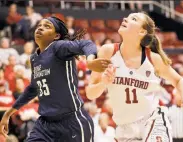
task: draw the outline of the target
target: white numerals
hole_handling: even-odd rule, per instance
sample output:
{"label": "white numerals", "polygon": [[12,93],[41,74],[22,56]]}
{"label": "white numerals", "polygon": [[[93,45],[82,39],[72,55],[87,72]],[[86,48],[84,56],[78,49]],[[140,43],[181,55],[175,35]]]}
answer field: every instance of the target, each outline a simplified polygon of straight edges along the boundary
{"label": "white numerals", "polygon": [[37,82],[38,87],[39,85],[40,92],[39,96],[41,97],[42,95],[46,96],[50,95],[50,93],[49,88],[47,84],[46,79],[42,79],[41,82],[39,79]]}

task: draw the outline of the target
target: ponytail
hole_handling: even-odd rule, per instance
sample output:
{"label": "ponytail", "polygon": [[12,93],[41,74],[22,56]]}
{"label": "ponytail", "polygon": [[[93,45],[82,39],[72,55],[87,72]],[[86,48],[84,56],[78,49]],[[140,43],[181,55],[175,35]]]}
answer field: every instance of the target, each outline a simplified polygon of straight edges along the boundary
{"label": "ponytail", "polygon": [[170,65],[172,62],[168,57],[164,51],[163,51],[161,43],[159,39],[155,34],[155,30],[157,30],[156,26],[155,28],[155,23],[146,13],[142,12],[141,13],[142,15],[143,13],[145,17],[144,24],[142,26],[147,32],[147,33],[143,38],[140,43],[142,47],[150,47],[151,51],[156,53],[160,55],[163,61],[166,65]]}
{"label": "ponytail", "polygon": [[71,41],[78,40],[82,39],[85,34],[86,34],[87,30],[85,29],[81,29],[79,30],[72,36],[71,36],[68,34],[64,35],[64,39],[71,40]]}
{"label": "ponytail", "polygon": [[162,45],[159,38],[155,35],[154,35],[150,44],[150,48],[152,52],[154,52],[160,55],[163,61],[166,65],[170,65],[172,62],[171,60],[166,54],[163,50],[162,47]]}

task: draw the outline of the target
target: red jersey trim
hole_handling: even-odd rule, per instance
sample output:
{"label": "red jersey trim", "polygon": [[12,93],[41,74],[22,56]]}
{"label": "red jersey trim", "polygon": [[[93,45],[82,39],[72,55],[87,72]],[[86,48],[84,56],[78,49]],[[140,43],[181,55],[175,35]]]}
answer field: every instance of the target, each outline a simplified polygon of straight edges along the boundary
{"label": "red jersey trim", "polygon": [[114,50],[112,56],[114,56],[119,49],[119,45],[121,44],[117,43],[114,43]]}

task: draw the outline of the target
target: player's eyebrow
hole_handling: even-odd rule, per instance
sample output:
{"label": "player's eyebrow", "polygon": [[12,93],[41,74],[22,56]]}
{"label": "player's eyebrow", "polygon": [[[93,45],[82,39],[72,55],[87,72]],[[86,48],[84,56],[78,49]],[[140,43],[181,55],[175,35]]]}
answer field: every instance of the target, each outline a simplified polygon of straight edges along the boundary
{"label": "player's eyebrow", "polygon": [[140,18],[136,15],[132,16],[138,19]]}
{"label": "player's eyebrow", "polygon": [[133,17],[137,19],[137,20],[141,19],[136,15],[132,15],[131,17]]}
{"label": "player's eyebrow", "polygon": [[142,20],[142,18],[141,18],[135,14],[130,14],[129,17],[134,17],[138,20]]}

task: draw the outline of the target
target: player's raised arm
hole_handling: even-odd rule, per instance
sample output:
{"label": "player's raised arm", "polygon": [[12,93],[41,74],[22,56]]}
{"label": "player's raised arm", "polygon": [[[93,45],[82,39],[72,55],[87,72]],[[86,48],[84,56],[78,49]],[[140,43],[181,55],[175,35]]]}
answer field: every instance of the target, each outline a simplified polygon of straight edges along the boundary
{"label": "player's raised arm", "polygon": [[[160,56],[160,55],[153,53],[152,56],[153,62],[157,64],[154,64],[156,70],[159,76],[171,82],[171,84],[180,92],[177,94],[181,94],[181,96],[179,97],[183,98],[183,78],[169,65],[165,64]],[[180,106],[182,105],[181,103],[183,102],[178,102],[180,103],[176,105]]]}
{"label": "player's raised arm", "polygon": [[[98,98],[103,92],[106,88],[106,86],[107,84],[112,82],[114,77],[115,71],[115,67],[114,69],[112,65],[110,65],[105,69],[104,70],[106,71],[99,73],[100,72],[95,72],[93,71],[90,78],[89,84],[86,89],[86,96],[91,100]],[[114,50],[113,45],[114,44],[106,44],[101,47],[98,53],[98,58],[109,59],[110,59],[112,55]],[[93,60],[90,66],[94,71],[96,67],[96,66],[94,62],[97,59]]]}
{"label": "player's raised arm", "polygon": [[85,55],[87,56],[92,55],[96,56],[97,54],[97,48],[96,46],[92,41],[88,40],[76,40],[72,41],[66,40],[59,40],[61,41],[57,41],[56,46],[57,47],[59,47],[56,50],[56,54],[59,58],[64,59],[65,59],[78,55]]}
{"label": "player's raised arm", "polygon": [[82,40],[66,41],[60,40],[62,41],[57,41],[56,46],[56,47],[60,47],[56,50],[56,56],[60,58],[60,59],[64,59],[64,60],[72,58],[73,56],[80,55],[85,55],[87,58],[87,67],[91,70],[98,72],[101,72],[105,70],[110,62],[110,60],[103,58],[101,58],[95,59],[97,54],[97,48],[95,44],[92,41],[88,40]]}
{"label": "player's raised arm", "polygon": [[[158,53],[159,54],[152,52],[151,53],[152,61],[155,69],[158,75],[166,80],[167,80],[180,92],[176,94],[181,94],[181,96],[176,96],[179,97],[183,98],[183,78],[172,68],[170,64],[171,64],[171,60],[167,57],[163,50],[162,51],[161,43],[158,37],[154,36],[154,39],[156,44],[155,45],[151,45],[153,46],[151,47],[156,46]],[[176,105],[180,106],[182,105],[181,103],[183,102],[180,102]],[[154,47],[153,49],[155,49]]]}

